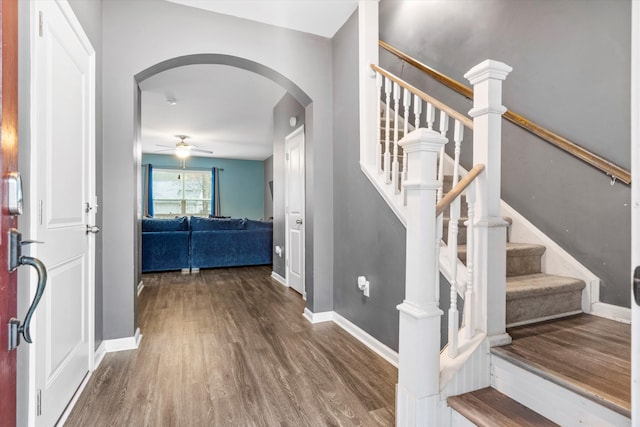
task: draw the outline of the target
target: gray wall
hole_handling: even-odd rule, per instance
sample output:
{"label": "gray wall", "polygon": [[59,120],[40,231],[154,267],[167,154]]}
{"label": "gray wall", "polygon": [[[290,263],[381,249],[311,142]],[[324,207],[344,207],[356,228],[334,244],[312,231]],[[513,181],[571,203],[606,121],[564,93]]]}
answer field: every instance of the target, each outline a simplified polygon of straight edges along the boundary
{"label": "gray wall", "polygon": [[[283,97],[275,106],[273,112],[273,127],[274,131],[273,144],[273,170],[272,174],[273,180],[273,215],[274,219],[273,232],[273,246],[281,246],[283,250],[282,256],[278,257],[275,253],[275,248],[273,254],[273,271],[282,277],[286,277],[285,259],[284,255],[285,245],[285,191],[284,187],[285,173],[285,138],[295,129],[290,126],[289,121],[290,117],[294,116],[298,117],[298,123],[296,128],[305,124],[305,109],[297,100],[287,93]],[[305,135],[309,130],[305,129]]]}
{"label": "gray wall", "polygon": [[268,219],[273,216],[273,196],[272,192],[273,180],[273,155],[263,161],[264,175],[264,179],[263,177],[264,185],[264,213],[263,218]]}
{"label": "gray wall", "polygon": [[[333,195],[331,155],[331,45],[328,39],[195,9],[163,1],[139,0],[132,2],[105,0],[103,4],[103,42],[104,48],[103,159],[104,221],[103,226],[104,338],[131,337],[135,329],[134,308],[137,258],[139,250],[136,218],[129,214],[139,209],[139,198],[135,190],[137,179],[135,162],[139,160],[135,143],[134,101],[135,79],[155,65],[174,58],[205,53],[228,55],[249,60],[276,71],[298,87],[312,102],[306,106],[307,124],[310,116],[316,125],[308,139],[309,154],[307,172],[307,185],[313,196],[312,209],[307,219],[307,244],[313,255],[308,261],[308,280],[312,291],[326,293],[331,284],[333,252],[332,229]],[[314,305],[314,310],[321,311],[326,307]]]}
{"label": "gray wall", "polygon": [[[630,144],[630,1],[568,0],[510,1],[506,0],[402,2],[382,0],[380,4],[380,38],[435,68],[468,85],[462,75],[472,67],[487,58],[503,61],[515,68],[504,85],[504,104],[511,109],[628,169]],[[504,121],[502,198],[574,256],[602,280],[601,301],[629,307],[630,237],[630,188],[622,184],[610,185],[610,179],[600,172],[512,125]],[[470,105],[458,96],[425,78],[389,54],[381,53],[381,64],[463,111],[469,111]]]}
{"label": "gray wall", "polygon": [[[391,348],[398,350],[398,313],[395,307],[404,300],[405,266],[405,228],[361,171],[359,161],[358,56],[358,17],[356,12],[347,23],[333,38],[334,177],[334,310],[360,327]],[[366,276],[370,283],[370,298],[364,297],[357,287],[357,278],[360,274]]]}

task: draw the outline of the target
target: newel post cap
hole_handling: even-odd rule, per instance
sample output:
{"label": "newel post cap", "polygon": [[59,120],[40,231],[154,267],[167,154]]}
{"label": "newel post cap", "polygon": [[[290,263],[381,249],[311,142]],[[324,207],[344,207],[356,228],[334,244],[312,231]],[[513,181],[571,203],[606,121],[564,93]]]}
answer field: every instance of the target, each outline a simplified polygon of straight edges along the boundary
{"label": "newel post cap", "polygon": [[439,133],[433,130],[425,128],[418,128],[408,134],[399,141],[399,145],[407,152],[418,151],[432,151],[439,152],[441,147],[448,142],[447,138],[443,136]]}
{"label": "newel post cap", "polygon": [[505,80],[508,75],[513,69],[512,67],[502,62],[488,59],[470,69],[464,76],[472,85],[488,79],[492,79]]}

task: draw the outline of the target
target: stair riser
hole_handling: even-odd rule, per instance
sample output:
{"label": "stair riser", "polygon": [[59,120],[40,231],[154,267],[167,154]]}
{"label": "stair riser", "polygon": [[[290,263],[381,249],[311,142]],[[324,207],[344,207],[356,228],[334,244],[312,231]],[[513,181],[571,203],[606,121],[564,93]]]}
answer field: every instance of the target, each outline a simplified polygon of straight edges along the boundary
{"label": "stair riser", "polygon": [[562,426],[596,426],[600,427],[631,426],[631,420],[624,416],[537,375],[519,367],[496,355],[491,355],[491,385],[499,391]]}
{"label": "stair riser", "polygon": [[506,321],[507,325],[532,323],[544,318],[568,316],[577,312],[581,311],[582,290],[573,290],[573,291],[531,296],[523,298],[513,299],[507,299],[506,306]]}
{"label": "stair riser", "polygon": [[[523,275],[536,274],[541,272],[541,255],[521,256],[510,256],[510,252],[507,252],[507,263],[506,267],[507,273],[507,277],[510,277]],[[466,252],[459,252],[458,256],[462,263],[466,265]]]}

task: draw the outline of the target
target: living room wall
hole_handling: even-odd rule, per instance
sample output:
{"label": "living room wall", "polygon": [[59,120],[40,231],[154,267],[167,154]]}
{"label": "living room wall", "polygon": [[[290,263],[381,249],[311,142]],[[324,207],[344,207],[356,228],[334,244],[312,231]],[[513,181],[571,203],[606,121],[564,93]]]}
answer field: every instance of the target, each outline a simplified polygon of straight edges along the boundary
{"label": "living room wall", "polygon": [[[262,219],[264,214],[264,162],[253,160],[227,159],[191,156],[185,160],[185,169],[209,169],[216,167],[225,169],[219,173],[220,199],[221,215],[237,218]],[[142,165],[150,164],[158,168],[181,168],[179,159],[173,155],[151,154],[142,154]]]}

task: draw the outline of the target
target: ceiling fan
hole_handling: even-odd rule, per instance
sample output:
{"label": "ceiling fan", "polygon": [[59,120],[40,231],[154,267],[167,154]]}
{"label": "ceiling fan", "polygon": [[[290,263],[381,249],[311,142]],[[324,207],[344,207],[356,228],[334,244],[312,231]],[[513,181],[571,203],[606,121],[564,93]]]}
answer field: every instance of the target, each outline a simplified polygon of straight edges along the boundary
{"label": "ceiling fan", "polygon": [[213,154],[213,152],[208,150],[200,149],[196,146],[191,144],[187,144],[184,140],[190,137],[186,135],[174,135],[181,140],[173,146],[158,144],[155,145],[162,147],[168,147],[165,149],[157,150],[157,152],[167,151],[171,151],[175,150],[176,156],[183,159],[189,157],[191,154],[191,152],[198,152],[202,153]]}

